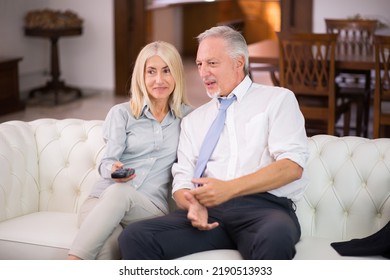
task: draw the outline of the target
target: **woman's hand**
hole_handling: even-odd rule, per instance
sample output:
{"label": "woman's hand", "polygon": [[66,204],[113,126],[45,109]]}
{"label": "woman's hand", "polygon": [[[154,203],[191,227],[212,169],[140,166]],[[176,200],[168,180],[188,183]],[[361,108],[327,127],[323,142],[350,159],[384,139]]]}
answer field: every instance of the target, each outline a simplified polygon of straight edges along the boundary
{"label": "woman's hand", "polygon": [[[112,178],[113,181],[117,183],[124,183],[129,181],[135,178],[136,176],[136,174],[133,174],[128,177],[124,178]],[[123,168],[124,164],[118,161],[112,165],[111,171],[112,173],[117,170]]]}

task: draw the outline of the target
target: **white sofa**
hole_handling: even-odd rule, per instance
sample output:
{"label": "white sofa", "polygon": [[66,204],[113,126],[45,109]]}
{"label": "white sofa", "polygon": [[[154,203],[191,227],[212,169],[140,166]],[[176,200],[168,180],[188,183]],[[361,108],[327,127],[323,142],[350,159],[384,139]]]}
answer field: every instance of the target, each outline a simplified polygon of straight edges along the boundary
{"label": "white sofa", "polygon": [[[76,219],[79,208],[98,176],[97,167],[104,150],[104,144],[101,134],[102,120],[89,121],[74,119],[57,120],[53,119],[39,119],[31,122],[13,121],[0,123],[0,259],[65,259],[70,245],[77,232]],[[296,259],[349,259],[339,255],[329,244],[333,241],[339,241],[368,236],[383,227],[390,219],[390,139],[371,140],[357,137],[345,137],[341,138],[324,135],[318,135],[310,138],[310,158],[308,168],[310,179],[304,198],[297,204],[297,212],[302,228],[302,239],[297,245]],[[240,259],[238,252],[233,250],[217,250],[185,256],[181,259]],[[373,258],[381,259],[380,255]]]}

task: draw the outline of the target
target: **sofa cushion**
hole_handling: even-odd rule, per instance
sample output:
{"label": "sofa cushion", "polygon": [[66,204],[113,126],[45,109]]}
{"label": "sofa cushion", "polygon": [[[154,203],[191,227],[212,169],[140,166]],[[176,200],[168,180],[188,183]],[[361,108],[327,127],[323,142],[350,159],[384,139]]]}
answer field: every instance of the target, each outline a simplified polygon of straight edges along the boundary
{"label": "sofa cushion", "polygon": [[180,258],[177,259],[179,260],[241,260],[243,259],[239,252],[237,250],[225,249],[220,249],[218,250],[213,250],[201,252],[196,253],[184,256]]}
{"label": "sofa cushion", "polygon": [[377,259],[381,259],[383,260],[386,259],[380,256],[366,257],[368,256],[362,257],[355,257],[341,256],[331,247],[330,243],[334,241],[326,238],[303,236],[296,246],[297,252],[293,260],[332,260],[343,259],[348,260]]}
{"label": "sofa cushion", "polygon": [[[329,244],[334,241],[324,238],[310,237],[306,236],[301,238],[301,240],[297,243],[296,248],[297,252],[293,260],[335,260],[339,259],[346,260],[360,260],[364,259],[381,260],[385,260],[385,258],[380,256],[351,257],[339,255]],[[242,256],[240,254],[237,250],[229,250],[215,250],[196,253],[185,256],[177,259],[182,260],[242,260]]]}
{"label": "sofa cushion", "polygon": [[42,260],[49,259],[66,259],[70,246],[78,230],[77,225],[77,216],[75,213],[53,212],[49,212],[43,211],[30,214],[7,220],[0,223],[0,245],[1,249],[5,254],[0,253],[0,259],[38,259]]}

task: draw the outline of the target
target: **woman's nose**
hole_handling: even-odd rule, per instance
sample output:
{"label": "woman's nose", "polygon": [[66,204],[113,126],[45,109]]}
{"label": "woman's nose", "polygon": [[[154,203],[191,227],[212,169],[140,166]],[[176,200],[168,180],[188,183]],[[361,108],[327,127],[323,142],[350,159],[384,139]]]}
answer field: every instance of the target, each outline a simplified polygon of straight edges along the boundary
{"label": "woman's nose", "polygon": [[157,83],[161,83],[163,81],[163,77],[162,73],[158,72],[156,76],[156,81]]}

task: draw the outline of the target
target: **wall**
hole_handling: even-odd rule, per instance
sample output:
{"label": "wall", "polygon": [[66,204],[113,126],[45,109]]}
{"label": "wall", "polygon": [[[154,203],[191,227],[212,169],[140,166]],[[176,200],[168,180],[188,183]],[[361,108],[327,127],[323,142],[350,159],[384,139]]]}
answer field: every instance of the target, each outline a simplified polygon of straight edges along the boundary
{"label": "wall", "polygon": [[[339,18],[352,17],[358,14],[364,17],[381,20],[390,26],[390,0],[341,0],[313,0],[313,21],[313,32],[325,32],[325,25],[324,18]],[[389,28],[385,29],[379,31],[382,33],[390,35]]]}
{"label": "wall", "polygon": [[72,37],[61,39],[61,67],[64,77],[66,77],[66,82],[76,85],[82,88],[100,89],[112,91],[114,87],[114,40],[113,5],[113,0],[50,0],[50,7],[55,10],[64,10],[69,9],[74,11],[84,20],[83,29],[83,35],[80,37]]}
{"label": "wall", "polygon": [[[23,58],[19,66],[21,91],[25,91],[40,84],[48,78],[49,66],[49,41],[44,39],[26,37],[23,33],[23,18],[27,11],[46,8],[59,9],[70,9],[74,11],[85,20],[83,36],[60,39],[59,45],[60,49],[61,77],[69,84],[86,89],[96,89],[106,91],[114,91],[114,55],[113,0],[10,0],[0,0],[0,56],[22,56]],[[359,13],[364,16],[378,18],[389,23],[390,0],[314,0],[314,15],[313,30],[317,32],[325,32],[324,17],[348,17]],[[164,39],[179,45],[177,36],[180,32],[180,12],[175,8],[163,10],[155,15],[155,27],[157,31],[153,39]],[[168,28],[163,26],[168,23]]]}
{"label": "wall", "polygon": [[153,19],[153,29],[152,27],[153,33],[152,40],[161,40],[169,42],[175,45],[177,49],[181,52],[183,48],[182,43],[181,37],[182,31],[182,25],[176,23],[181,22],[182,14],[182,9],[179,7],[171,7],[165,8],[154,9],[152,13]]}
{"label": "wall", "polygon": [[69,0],[65,1],[57,0],[0,0],[0,56],[20,56],[24,59],[19,63],[20,83],[20,91],[24,91],[43,84],[49,78],[50,66],[50,44],[48,39],[25,36],[23,30],[25,14],[29,11],[49,8],[55,10],[71,10],[77,13],[84,21],[82,36],[62,38],[59,39],[61,77],[68,84],[87,89],[95,89],[112,91],[114,87],[114,51],[113,28],[113,0]]}
{"label": "wall", "polygon": [[44,70],[49,68],[42,66],[49,63],[48,50],[48,44],[42,40],[32,40],[24,36],[23,25],[24,27],[24,16],[28,11],[37,9],[48,6],[49,0],[37,0],[33,1],[17,0],[0,0],[0,56],[12,56],[23,57],[23,60],[19,63],[20,83],[20,89],[23,90],[30,87],[40,85],[44,80]]}

